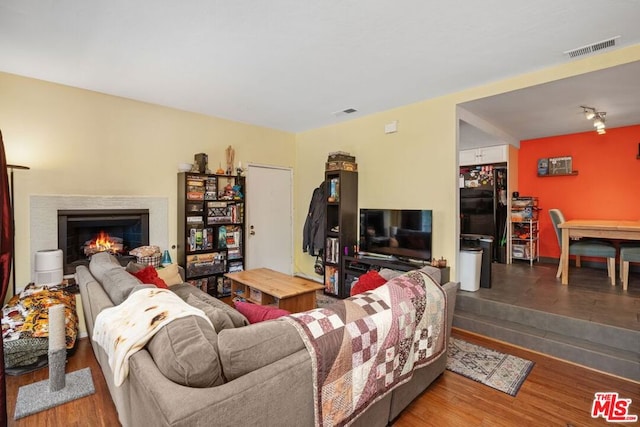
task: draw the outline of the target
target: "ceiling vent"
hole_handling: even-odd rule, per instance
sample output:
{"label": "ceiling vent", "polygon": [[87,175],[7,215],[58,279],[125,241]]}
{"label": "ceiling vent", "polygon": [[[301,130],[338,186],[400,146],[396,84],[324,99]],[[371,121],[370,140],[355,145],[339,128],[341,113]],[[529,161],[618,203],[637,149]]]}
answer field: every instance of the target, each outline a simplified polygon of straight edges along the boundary
{"label": "ceiling vent", "polygon": [[357,110],[353,108],[348,108],[343,110],[334,112],[333,115],[335,115],[337,117],[348,114],[351,114],[357,112]]}
{"label": "ceiling vent", "polygon": [[613,47],[616,45],[616,40],[622,37],[618,35],[609,39],[590,44],[585,46],[563,52],[565,54],[572,58],[596,52],[605,49]]}

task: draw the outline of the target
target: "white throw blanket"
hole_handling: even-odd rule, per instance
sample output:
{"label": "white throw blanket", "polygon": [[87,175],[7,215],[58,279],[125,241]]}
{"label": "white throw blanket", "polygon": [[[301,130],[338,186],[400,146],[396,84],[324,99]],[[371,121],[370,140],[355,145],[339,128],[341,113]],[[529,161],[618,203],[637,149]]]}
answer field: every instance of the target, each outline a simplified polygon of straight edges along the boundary
{"label": "white throw blanket", "polygon": [[109,364],[114,375],[114,384],[119,387],[127,377],[129,370],[128,360],[135,352],[144,347],[149,340],[165,325],[176,319],[192,315],[200,316],[212,324],[203,311],[189,305],[168,289],[146,288],[134,292],[120,305],[102,310],[96,318],[92,339],[106,351]]}

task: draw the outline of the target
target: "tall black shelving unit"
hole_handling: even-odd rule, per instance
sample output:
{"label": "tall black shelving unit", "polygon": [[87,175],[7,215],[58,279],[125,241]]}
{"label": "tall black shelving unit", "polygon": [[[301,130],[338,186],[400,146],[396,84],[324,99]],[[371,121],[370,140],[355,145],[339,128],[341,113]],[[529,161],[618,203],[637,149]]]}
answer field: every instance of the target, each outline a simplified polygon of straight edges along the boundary
{"label": "tall black shelving unit", "polygon": [[357,248],[358,204],[358,173],[353,171],[334,170],[325,172],[325,183],[327,191],[326,210],[326,220],[324,259],[324,277],[325,293],[342,298],[348,297],[350,293],[348,286],[344,281],[343,266],[342,260],[344,256],[353,256]]}
{"label": "tall black shelving unit", "polygon": [[186,281],[212,295],[218,297],[231,296],[231,281],[223,275],[228,272],[240,271],[244,269],[245,245],[245,177],[241,176],[186,172],[178,174],[177,204],[178,208],[178,245],[177,249],[178,263],[185,269]]}

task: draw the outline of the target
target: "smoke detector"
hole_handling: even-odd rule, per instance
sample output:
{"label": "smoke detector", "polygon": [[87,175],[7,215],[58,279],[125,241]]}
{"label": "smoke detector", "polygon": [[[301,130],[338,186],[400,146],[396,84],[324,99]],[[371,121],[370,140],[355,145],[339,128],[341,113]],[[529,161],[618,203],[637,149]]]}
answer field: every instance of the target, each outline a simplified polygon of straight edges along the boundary
{"label": "smoke detector", "polygon": [[614,37],[584,46],[563,52],[565,54],[572,58],[596,52],[598,51],[616,46],[616,40],[622,37],[619,35]]}

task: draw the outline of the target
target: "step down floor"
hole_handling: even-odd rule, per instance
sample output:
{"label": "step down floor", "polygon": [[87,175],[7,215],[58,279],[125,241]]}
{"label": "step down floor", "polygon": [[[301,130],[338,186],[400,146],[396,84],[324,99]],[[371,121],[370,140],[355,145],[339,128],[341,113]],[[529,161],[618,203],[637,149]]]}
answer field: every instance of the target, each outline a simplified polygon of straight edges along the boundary
{"label": "step down floor", "polygon": [[496,301],[481,299],[460,290],[457,296],[453,325],[458,328],[490,337],[592,368],[636,381],[640,381],[640,331],[622,328],[518,306]]}

